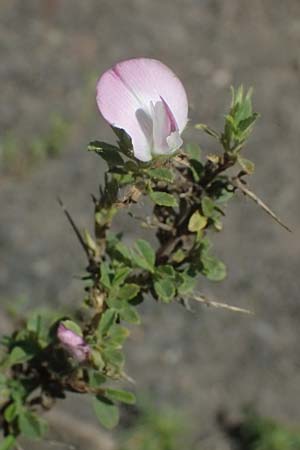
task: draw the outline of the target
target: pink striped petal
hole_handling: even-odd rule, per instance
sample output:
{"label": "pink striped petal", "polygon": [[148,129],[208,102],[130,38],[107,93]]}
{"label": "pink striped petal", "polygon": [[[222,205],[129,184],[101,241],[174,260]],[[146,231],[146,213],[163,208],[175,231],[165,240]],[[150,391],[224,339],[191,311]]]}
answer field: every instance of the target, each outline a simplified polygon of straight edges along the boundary
{"label": "pink striped petal", "polygon": [[167,138],[171,133],[176,131],[180,134],[186,126],[188,109],[187,97],[183,86],[180,81],[170,69],[157,60],[144,58],[137,58],[118,63],[102,75],[97,84],[97,103],[100,111],[105,119],[113,126],[125,130],[132,140],[134,155],[142,161],[148,161],[152,158],[152,154],[165,154],[175,150],[169,147]]}

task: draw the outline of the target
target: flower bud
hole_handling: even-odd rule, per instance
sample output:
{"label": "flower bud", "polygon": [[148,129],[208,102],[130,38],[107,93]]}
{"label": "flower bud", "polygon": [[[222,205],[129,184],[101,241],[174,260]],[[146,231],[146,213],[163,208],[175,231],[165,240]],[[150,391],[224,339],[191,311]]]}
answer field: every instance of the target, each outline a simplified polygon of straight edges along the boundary
{"label": "flower bud", "polygon": [[64,349],[75,358],[78,362],[82,362],[86,360],[90,353],[90,347],[87,345],[82,337],[69,329],[61,322],[58,327],[57,332],[57,336]]}

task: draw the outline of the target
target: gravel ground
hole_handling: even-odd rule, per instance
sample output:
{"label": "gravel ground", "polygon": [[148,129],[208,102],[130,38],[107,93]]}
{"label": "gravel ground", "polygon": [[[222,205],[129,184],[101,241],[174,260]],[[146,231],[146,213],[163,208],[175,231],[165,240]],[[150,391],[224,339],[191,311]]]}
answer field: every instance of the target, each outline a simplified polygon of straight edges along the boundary
{"label": "gravel ground", "polygon": [[[109,139],[113,136],[97,114],[94,97],[96,77],[114,62],[133,56],[156,57],[172,67],[185,84],[190,100],[190,116],[192,120],[220,126],[224,109],[228,102],[230,85],[242,83],[255,87],[254,105],[262,116],[248,147],[247,156],[255,161],[257,169],[252,181],[256,191],[293,229],[292,235],[285,232],[246,199],[237,198],[229,208],[224,232],[216,238],[216,248],[228,265],[229,278],[222,284],[204,282],[200,289],[213,297],[255,310],[254,318],[204,308],[193,315],[176,306],[166,307],[148,302],[144,306],[143,326],[135,331],[128,346],[128,371],[137,381],[137,392],[151,392],[158,402],[164,401],[183,411],[188,417],[201,450],[228,450],[230,446],[217,429],[215,419],[218,409],[224,408],[235,414],[245,403],[254,403],[262,413],[293,423],[300,421],[299,328],[300,313],[299,290],[300,210],[299,206],[300,70],[300,3],[296,0],[180,0],[84,0],[2,0],[0,7],[0,78],[1,82],[0,137],[12,132],[21,143],[44,131],[51,114],[60,113],[72,124],[68,143],[57,160],[53,160],[17,177],[1,174],[0,204],[2,213],[0,223],[0,295],[3,301],[24,297],[34,306],[46,304],[54,307],[81,300],[81,287],[75,276],[83,270],[85,261],[56,201],[57,194],[61,196],[80,225],[89,226],[92,206],[88,195],[97,189],[103,170],[100,160],[84,151],[89,140],[97,138]],[[88,421],[87,409],[72,399],[67,410],[77,411],[78,417]],[[189,128],[185,136],[211,148],[210,142]],[[133,240],[139,232],[135,225],[124,221],[123,228]],[[8,326],[3,314],[0,321],[1,333]]]}

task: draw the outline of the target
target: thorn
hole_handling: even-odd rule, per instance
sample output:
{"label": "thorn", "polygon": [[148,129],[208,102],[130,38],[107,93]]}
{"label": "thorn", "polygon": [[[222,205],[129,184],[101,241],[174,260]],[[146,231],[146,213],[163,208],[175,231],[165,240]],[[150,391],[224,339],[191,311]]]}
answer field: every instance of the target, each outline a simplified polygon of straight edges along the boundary
{"label": "thorn", "polygon": [[247,196],[251,199],[259,206],[269,215],[280,225],[286,230],[289,232],[293,232],[292,231],[288,226],[284,224],[280,218],[259,198],[256,194],[251,191],[244,185],[244,181],[241,180],[237,177],[231,179],[231,181],[232,185],[239,189],[243,194]]}
{"label": "thorn", "polygon": [[63,211],[67,218],[67,219],[71,226],[79,242],[83,248],[87,256],[88,260],[90,260],[90,256],[89,252],[88,247],[85,242],[78,228],[70,214],[66,208],[61,198],[58,195],[57,199],[58,203],[61,207]]}
{"label": "thorn", "polygon": [[254,313],[250,310],[234,306],[224,303],[213,301],[208,299],[204,296],[192,296],[191,299],[204,304],[207,306],[211,306],[217,308],[227,309],[236,312],[253,315]]}

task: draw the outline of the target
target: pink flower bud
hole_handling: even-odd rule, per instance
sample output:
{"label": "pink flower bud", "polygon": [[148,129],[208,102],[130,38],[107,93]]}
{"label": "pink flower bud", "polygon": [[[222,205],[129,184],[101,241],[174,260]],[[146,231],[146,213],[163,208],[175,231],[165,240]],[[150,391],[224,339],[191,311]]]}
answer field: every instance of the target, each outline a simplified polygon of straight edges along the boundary
{"label": "pink flower bud", "polygon": [[64,349],[69,353],[79,362],[85,361],[88,357],[90,352],[90,348],[85,342],[83,338],[74,332],[67,328],[65,326],[63,323],[60,323],[57,330],[57,336]]}
{"label": "pink flower bud", "polygon": [[185,90],[181,82],[173,72],[161,62],[154,59],[142,58],[135,58],[117,64],[102,75],[97,84],[97,101],[98,107],[103,117],[110,125],[124,130],[132,140],[133,152],[136,158],[142,161],[150,161],[154,155],[166,155],[171,154],[181,147],[183,142],[180,136],[187,123],[188,103]]}

